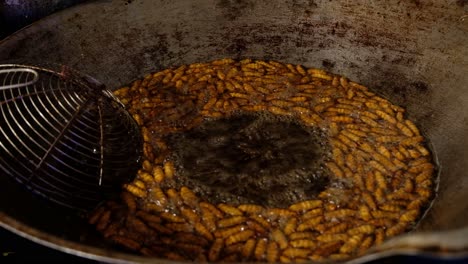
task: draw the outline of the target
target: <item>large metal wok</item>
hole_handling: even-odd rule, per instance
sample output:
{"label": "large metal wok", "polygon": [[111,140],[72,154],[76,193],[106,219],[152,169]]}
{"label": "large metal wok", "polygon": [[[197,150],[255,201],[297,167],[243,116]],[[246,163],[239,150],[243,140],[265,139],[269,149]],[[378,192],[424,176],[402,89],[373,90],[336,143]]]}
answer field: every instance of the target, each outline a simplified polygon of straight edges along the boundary
{"label": "large metal wok", "polygon": [[[377,252],[353,261],[358,262],[400,252],[417,253],[423,248],[433,249],[428,254],[458,256],[468,252],[468,143],[467,139],[468,125],[468,1],[411,0],[361,1],[296,0],[292,1],[270,0],[202,0],[196,1],[174,0],[139,0],[117,1],[99,0],[79,5],[48,17],[20,31],[0,42],[0,61],[19,60],[33,64],[46,62],[64,64],[90,75],[115,88],[153,71],[166,67],[226,57],[270,59],[318,67],[347,76],[372,88],[395,103],[406,107],[410,118],[418,124],[430,141],[438,159],[440,172],[440,181],[438,194],[431,209],[412,233],[384,244],[381,252]],[[61,211],[30,196],[6,177],[0,177],[0,225],[34,241],[67,252],[106,261],[149,262],[153,260],[133,255],[111,247],[81,219],[71,212]]]}

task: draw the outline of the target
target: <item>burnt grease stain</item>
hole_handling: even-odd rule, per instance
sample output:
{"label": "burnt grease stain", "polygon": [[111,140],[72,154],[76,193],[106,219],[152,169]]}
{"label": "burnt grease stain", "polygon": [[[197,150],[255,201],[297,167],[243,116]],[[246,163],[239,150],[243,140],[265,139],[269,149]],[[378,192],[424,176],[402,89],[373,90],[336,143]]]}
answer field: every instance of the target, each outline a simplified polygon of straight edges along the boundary
{"label": "burnt grease stain", "polygon": [[253,9],[255,2],[256,1],[248,0],[220,0],[216,2],[216,7],[221,9],[222,11],[223,17],[227,19],[228,21],[232,21],[237,19],[243,15],[246,12]]}
{"label": "burnt grease stain", "polygon": [[166,138],[168,145],[173,146],[173,157],[179,173],[178,187],[187,186],[193,190],[202,197],[212,203],[218,203],[223,202],[232,204],[253,203],[266,206],[285,207],[295,202],[315,197],[329,185],[330,181],[326,171],[323,166],[327,146],[320,132],[302,126],[294,121],[281,119],[269,113],[259,112],[262,114],[239,114],[228,118],[206,121],[196,128],[189,131],[171,135]]}
{"label": "burnt grease stain", "polygon": [[323,60],[322,61],[322,65],[326,70],[330,71],[334,68],[336,63],[330,60],[326,59],[325,59]]}

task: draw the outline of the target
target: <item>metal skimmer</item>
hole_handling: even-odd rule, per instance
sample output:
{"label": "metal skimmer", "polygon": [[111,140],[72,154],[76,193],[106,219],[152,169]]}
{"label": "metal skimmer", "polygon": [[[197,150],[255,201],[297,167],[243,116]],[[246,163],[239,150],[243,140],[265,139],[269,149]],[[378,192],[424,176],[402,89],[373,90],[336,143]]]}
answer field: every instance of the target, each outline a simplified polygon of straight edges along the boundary
{"label": "metal skimmer", "polygon": [[136,175],[142,148],[142,141],[137,124],[117,98],[101,84],[89,77],[80,76],[68,70],[59,72],[38,67],[12,64],[0,65],[0,174],[11,176],[33,192],[54,202],[70,208],[86,211],[92,209],[101,201],[118,193],[123,183],[129,181]]}

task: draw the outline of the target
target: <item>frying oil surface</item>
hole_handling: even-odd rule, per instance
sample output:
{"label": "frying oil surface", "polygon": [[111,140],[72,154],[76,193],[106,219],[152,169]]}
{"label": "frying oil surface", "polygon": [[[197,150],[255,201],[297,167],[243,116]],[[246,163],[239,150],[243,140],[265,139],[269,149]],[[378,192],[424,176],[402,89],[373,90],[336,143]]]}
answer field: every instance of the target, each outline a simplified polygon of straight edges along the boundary
{"label": "frying oil surface", "polygon": [[97,209],[90,217],[90,221],[106,237],[117,244],[146,255],[179,260],[214,261],[248,261],[289,262],[311,260],[348,259],[365,253],[367,249],[412,228],[432,198],[434,179],[434,164],[417,127],[404,117],[404,109],[370,92],[366,87],[320,70],[275,62],[224,59],[207,63],[192,64],[151,74],[115,92],[142,128],[145,160],[135,180],[124,186],[120,201],[111,201]]}
{"label": "frying oil surface", "polygon": [[272,207],[286,207],[295,202],[315,198],[328,184],[329,180],[324,170],[325,154],[325,137],[318,132],[286,119],[277,117],[269,112],[260,112],[256,114],[243,114],[204,122],[197,127],[187,132],[176,133],[169,136],[167,142],[173,149],[172,160],[178,165],[177,170],[180,176],[174,187],[179,188],[186,185],[206,200],[212,203],[227,203],[236,205],[248,203],[252,203]]}

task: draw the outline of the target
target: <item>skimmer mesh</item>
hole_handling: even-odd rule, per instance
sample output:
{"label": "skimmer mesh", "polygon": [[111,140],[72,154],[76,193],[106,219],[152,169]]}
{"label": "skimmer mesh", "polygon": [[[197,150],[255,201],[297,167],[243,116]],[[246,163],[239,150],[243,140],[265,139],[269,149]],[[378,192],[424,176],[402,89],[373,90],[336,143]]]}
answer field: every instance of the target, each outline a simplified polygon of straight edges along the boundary
{"label": "skimmer mesh", "polygon": [[83,77],[70,72],[57,72],[43,68],[21,65],[9,64],[0,66],[0,174],[9,175],[31,191],[56,203],[78,210],[88,210],[95,207],[97,203],[118,193],[122,184],[132,179],[136,172],[141,154],[142,142],[137,124],[119,101],[109,91],[89,77]]}

